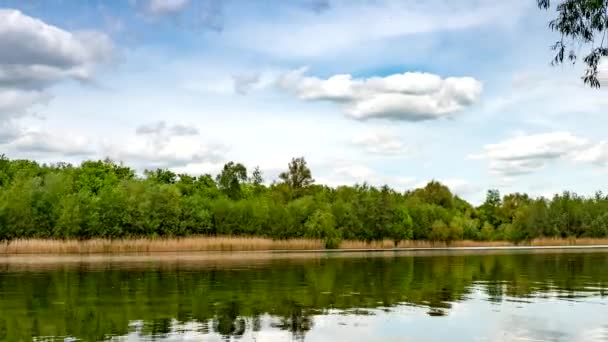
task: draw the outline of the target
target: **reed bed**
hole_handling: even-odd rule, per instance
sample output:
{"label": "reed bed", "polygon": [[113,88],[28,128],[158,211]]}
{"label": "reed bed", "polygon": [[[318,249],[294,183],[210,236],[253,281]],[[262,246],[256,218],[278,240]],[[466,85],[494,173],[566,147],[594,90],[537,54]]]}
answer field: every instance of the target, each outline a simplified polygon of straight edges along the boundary
{"label": "reed bed", "polygon": [[[21,254],[114,254],[137,253],[178,252],[217,252],[260,251],[296,251],[319,250],[325,249],[323,240],[307,239],[275,240],[261,237],[200,237],[162,238],[149,239],[145,238],[113,240],[105,239],[75,240],[35,239],[21,239],[8,242],[0,243],[0,255]],[[393,241],[388,240],[371,242],[350,240],[341,242],[340,249],[346,250],[364,249],[425,248],[464,247],[504,247],[516,245],[507,241],[473,241],[469,240],[455,241],[449,243],[425,241],[402,241],[396,247]],[[594,239],[590,238],[574,239],[543,238],[520,243],[519,246],[543,246],[608,245],[608,239]]]}
{"label": "reed bed", "polygon": [[0,245],[0,254],[82,254],[105,253],[142,253],[165,252],[187,252],[220,251],[224,252],[239,251],[262,251],[285,250],[308,250],[323,249],[324,245],[322,240],[302,239],[279,240],[251,237],[188,237],[184,238],[168,238],[146,239],[147,238],[113,240],[105,239],[77,240],[29,239],[16,240]]}
{"label": "reed bed", "polygon": [[419,240],[412,240],[402,241],[396,246],[392,240],[385,240],[383,241],[375,241],[371,242],[359,241],[344,241],[340,246],[341,249],[380,249],[403,248],[434,248],[457,247],[493,247],[512,246],[515,244],[505,241],[475,241],[469,240],[455,241],[448,243],[444,242]]}

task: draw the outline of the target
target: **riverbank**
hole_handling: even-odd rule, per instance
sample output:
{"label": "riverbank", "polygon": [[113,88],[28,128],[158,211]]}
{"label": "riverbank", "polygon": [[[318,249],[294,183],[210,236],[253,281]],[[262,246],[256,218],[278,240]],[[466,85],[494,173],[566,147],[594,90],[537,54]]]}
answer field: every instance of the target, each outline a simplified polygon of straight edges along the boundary
{"label": "riverbank", "polygon": [[[316,251],[325,250],[323,240],[305,239],[275,240],[265,238],[249,237],[199,237],[182,238],[130,239],[111,240],[107,239],[75,240],[33,239],[14,240],[0,244],[0,255],[25,254],[113,254],[136,253],[189,252],[235,252],[268,251],[274,252],[285,251]],[[517,246],[545,247],[582,246],[608,246],[608,239],[555,239],[543,238],[516,244],[506,241],[472,241],[468,240],[454,241],[449,243],[424,241],[403,241],[396,246],[389,240],[368,243],[364,241],[343,241],[336,251],[369,250],[420,249],[471,248],[501,248]]]}

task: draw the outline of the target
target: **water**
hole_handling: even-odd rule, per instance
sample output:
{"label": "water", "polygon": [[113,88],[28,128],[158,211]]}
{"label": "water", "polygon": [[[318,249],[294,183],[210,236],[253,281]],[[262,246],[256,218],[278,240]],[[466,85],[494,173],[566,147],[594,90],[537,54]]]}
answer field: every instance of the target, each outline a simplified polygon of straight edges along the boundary
{"label": "water", "polygon": [[271,256],[253,253],[217,259],[207,256],[172,256],[133,258],[21,258],[0,260],[0,340],[5,341],[287,341],[588,341],[608,341],[608,250],[587,252],[563,251],[526,252],[412,253],[378,253],[318,254]]}

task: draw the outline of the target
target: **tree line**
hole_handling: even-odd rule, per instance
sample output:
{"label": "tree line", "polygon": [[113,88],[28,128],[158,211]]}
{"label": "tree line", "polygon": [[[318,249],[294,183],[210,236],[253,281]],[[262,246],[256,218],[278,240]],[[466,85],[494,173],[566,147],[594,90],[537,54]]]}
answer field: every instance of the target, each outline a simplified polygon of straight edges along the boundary
{"label": "tree line", "polygon": [[602,238],[608,236],[608,197],[599,192],[591,197],[583,197],[571,192],[557,194],[551,198],[535,198],[519,192],[502,196],[497,190],[489,190],[483,204],[475,207],[451,192],[448,187],[434,180],[422,188],[400,192],[386,186],[374,187],[367,184],[333,187],[316,184],[304,158],[294,158],[277,180],[268,185],[258,167],[250,173],[242,163],[227,162],[219,174],[195,176],[175,173],[166,169],[147,170],[140,177],[132,168],[110,160],[84,161],[79,166],[63,163],[48,165],[26,160],[12,160],[2,155],[0,159],[0,239],[4,241],[21,238],[87,239],[93,238],[172,237],[203,235],[261,236],[276,239],[303,238],[323,239],[328,248],[338,247],[343,239],[371,241],[390,239],[396,244],[407,239],[450,242],[456,240],[508,240],[517,242],[542,237],[572,238],[587,237]]}

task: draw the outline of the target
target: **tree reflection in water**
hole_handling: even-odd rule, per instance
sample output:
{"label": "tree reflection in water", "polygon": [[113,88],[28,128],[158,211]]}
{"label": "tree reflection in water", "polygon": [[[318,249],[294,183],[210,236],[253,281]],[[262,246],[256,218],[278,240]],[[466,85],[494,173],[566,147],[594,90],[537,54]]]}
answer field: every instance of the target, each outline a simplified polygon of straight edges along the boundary
{"label": "tree reflection in water", "polygon": [[227,337],[239,338],[249,333],[272,328],[289,332],[295,339],[304,340],[308,332],[315,328],[315,317],[333,312],[360,316],[384,309],[389,311],[406,305],[423,308],[429,316],[438,317],[449,316],[454,303],[466,301],[472,291],[481,291],[493,304],[516,299],[530,301],[543,296],[575,300],[580,297],[605,295],[608,282],[608,254],[603,253],[468,255],[382,257],[313,258],[304,260],[277,260],[264,265],[235,269],[207,268],[194,265],[166,268],[153,264],[137,267],[115,264],[93,269],[63,266],[37,271],[15,271],[8,269],[0,275],[0,341],[26,341],[41,336],[70,336],[89,341],[103,340],[130,333],[153,340],[192,330],[202,334],[217,334]]}

